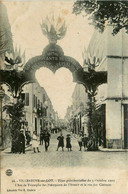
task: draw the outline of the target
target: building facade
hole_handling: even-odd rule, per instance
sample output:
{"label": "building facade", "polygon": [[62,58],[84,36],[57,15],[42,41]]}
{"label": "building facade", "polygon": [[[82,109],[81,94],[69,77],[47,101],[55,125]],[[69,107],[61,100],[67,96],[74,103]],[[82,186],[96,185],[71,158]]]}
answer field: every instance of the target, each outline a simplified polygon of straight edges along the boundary
{"label": "building facade", "polygon": [[112,27],[108,25],[104,32],[101,34],[95,30],[94,35],[93,35],[88,48],[88,52],[100,59],[101,63],[99,65],[96,70],[99,71],[107,71],[107,83],[98,87],[98,92],[97,99],[99,104],[103,104],[105,107],[105,119],[106,141],[106,146],[109,148],[128,148],[128,83],[128,37],[124,29],[123,29],[115,36],[112,35]]}
{"label": "building facade", "polygon": [[27,122],[23,122],[23,127],[30,131],[32,134],[34,130],[35,131],[36,131],[39,136],[41,130],[46,129],[51,130],[51,128],[54,128],[55,124],[55,115],[56,115],[52,105],[51,101],[48,96],[46,92],[43,87],[42,87],[37,83],[28,83],[30,84],[26,84],[23,88],[22,97],[23,100],[24,98],[25,106],[25,121]]}

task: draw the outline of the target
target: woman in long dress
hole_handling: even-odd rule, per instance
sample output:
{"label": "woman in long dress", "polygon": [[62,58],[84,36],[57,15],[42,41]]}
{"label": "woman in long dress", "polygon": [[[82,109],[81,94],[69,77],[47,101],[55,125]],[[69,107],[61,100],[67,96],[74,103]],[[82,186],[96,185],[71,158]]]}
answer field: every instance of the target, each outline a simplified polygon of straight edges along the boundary
{"label": "woman in long dress", "polygon": [[71,140],[70,134],[67,134],[66,141],[66,147],[68,150],[69,152],[69,148],[71,152],[72,151],[71,147],[72,149]]}
{"label": "woman in long dress", "polygon": [[82,147],[82,135],[80,133],[77,138],[77,139],[79,146],[80,150],[78,151],[81,151]]}
{"label": "woman in long dress", "polygon": [[33,132],[32,142],[32,146],[35,154],[36,153],[36,149],[37,147],[37,151],[40,152],[39,147],[38,139],[36,133],[36,131]]}

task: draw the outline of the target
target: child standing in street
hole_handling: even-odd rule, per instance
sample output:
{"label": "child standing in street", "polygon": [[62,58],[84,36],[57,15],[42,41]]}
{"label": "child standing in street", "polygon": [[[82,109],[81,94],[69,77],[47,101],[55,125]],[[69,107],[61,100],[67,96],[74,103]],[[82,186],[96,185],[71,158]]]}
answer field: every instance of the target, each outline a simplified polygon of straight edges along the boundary
{"label": "child standing in street", "polygon": [[32,142],[32,146],[34,150],[34,153],[36,153],[36,149],[37,147],[37,151],[40,152],[39,148],[39,144],[37,138],[36,131],[33,132]]}

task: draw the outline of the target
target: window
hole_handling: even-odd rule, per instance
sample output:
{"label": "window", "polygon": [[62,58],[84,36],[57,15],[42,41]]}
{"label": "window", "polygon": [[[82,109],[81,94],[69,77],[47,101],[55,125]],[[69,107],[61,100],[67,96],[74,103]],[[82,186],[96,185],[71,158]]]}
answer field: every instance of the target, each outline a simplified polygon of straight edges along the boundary
{"label": "window", "polygon": [[40,100],[38,100],[38,107],[40,107]]}
{"label": "window", "polygon": [[24,101],[25,105],[25,106],[29,106],[29,93],[22,93],[21,96],[22,101]]}
{"label": "window", "polygon": [[21,96],[21,98],[24,102],[25,100],[25,93],[22,93]]}
{"label": "window", "polygon": [[35,106],[37,109],[37,97],[35,95]]}
{"label": "window", "polygon": [[25,93],[25,106],[29,106],[29,93]]}
{"label": "window", "polygon": [[35,106],[35,95],[33,95],[33,109]]}
{"label": "window", "polygon": [[42,130],[42,119],[40,119],[40,127]]}

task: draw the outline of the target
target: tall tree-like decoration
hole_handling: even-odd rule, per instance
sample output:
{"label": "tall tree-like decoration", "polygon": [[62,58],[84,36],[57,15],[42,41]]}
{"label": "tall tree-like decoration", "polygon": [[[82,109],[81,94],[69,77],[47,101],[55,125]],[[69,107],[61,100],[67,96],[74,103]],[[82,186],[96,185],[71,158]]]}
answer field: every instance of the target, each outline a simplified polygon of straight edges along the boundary
{"label": "tall tree-like decoration", "polygon": [[[97,110],[96,98],[97,90],[97,85],[95,85],[92,83],[88,83],[86,86],[86,91],[88,95],[88,99],[86,111],[88,119],[87,120],[87,126],[89,139],[93,138],[94,144],[94,150],[97,150],[98,148],[98,136],[99,118],[98,120],[99,114]],[[82,54],[84,62],[83,66],[90,75],[93,76],[94,73],[95,75],[95,70],[96,68],[99,64],[101,60],[101,59],[95,57],[90,55],[92,54],[85,49],[84,48],[84,52]]]}
{"label": "tall tree-like decoration", "polygon": [[21,120],[24,115],[23,111],[24,109],[24,105],[23,101],[19,100],[18,99],[16,103],[11,103],[13,104],[6,105],[3,107],[3,111],[6,111],[6,114],[8,114],[10,118],[10,122],[9,126],[10,124],[11,134],[11,151],[12,153],[16,153],[20,150],[18,150],[19,144],[18,140],[20,128],[21,126]]}
{"label": "tall tree-like decoration", "polygon": [[91,22],[89,23],[92,25],[101,32],[103,32],[106,25],[109,24],[113,26],[113,35],[116,35],[120,30],[124,28],[128,34],[128,1],[108,1],[90,0],[78,0],[74,3],[73,8],[73,13],[77,15],[80,14],[81,14],[84,16],[88,16],[88,18]]}

